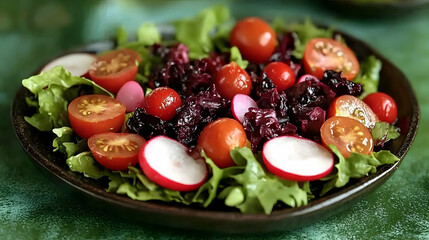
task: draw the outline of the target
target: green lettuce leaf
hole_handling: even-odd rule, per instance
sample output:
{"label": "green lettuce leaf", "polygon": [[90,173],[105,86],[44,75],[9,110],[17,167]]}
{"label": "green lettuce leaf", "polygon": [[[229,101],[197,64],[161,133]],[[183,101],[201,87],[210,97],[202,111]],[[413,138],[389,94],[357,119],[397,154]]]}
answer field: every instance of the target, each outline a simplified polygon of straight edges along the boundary
{"label": "green lettuce leaf", "polygon": [[244,172],[232,176],[233,179],[237,181],[237,184],[230,184],[234,187],[227,188],[219,194],[219,197],[225,197],[225,204],[231,206],[238,208],[242,213],[261,213],[270,214],[274,206],[280,201],[291,207],[298,207],[307,204],[307,192],[299,186],[297,182],[287,181],[279,178],[273,175],[266,174],[264,170],[248,147],[231,149],[231,156],[236,164],[245,168]]}
{"label": "green lettuce leaf", "polygon": [[376,145],[381,145],[393,139],[399,138],[400,134],[400,129],[386,122],[376,122],[375,126],[374,127],[371,132],[373,137],[373,139]]}
{"label": "green lettuce leaf", "polygon": [[67,164],[72,171],[82,173],[85,177],[89,177],[95,179],[99,179],[103,177],[110,176],[112,173],[108,170],[98,164],[94,159],[91,153],[92,152],[87,151],[86,152],[82,152],[74,156],[68,158],[66,161]]}
{"label": "green lettuce leaf", "polygon": [[378,91],[379,81],[379,75],[382,65],[381,61],[374,56],[370,55],[365,61],[360,63],[360,71],[358,75],[353,81],[354,82],[359,83],[363,85],[363,93],[358,97],[361,99],[365,98],[366,96],[370,94]]}
{"label": "green lettuce leaf", "polygon": [[[331,28],[326,29],[317,27],[310,19],[306,19],[303,23],[295,23],[288,26],[288,30],[292,31],[296,33],[298,37],[295,42],[295,48],[291,54],[298,59],[302,59],[303,55],[307,42],[314,38],[333,38],[333,29]],[[276,22],[276,28],[281,28],[282,26],[280,22]]]}
{"label": "green lettuce leaf", "polygon": [[118,27],[116,31],[115,38],[116,38],[116,42],[119,46],[124,44],[128,42],[128,34],[126,30],[122,27]]}
{"label": "green lettuce leaf", "polygon": [[156,43],[160,43],[161,41],[161,36],[158,30],[153,23],[143,23],[139,28],[137,32],[137,41],[145,45],[150,46]]}
{"label": "green lettuce leaf", "polygon": [[53,141],[54,152],[58,151],[64,153],[67,157],[68,158],[76,154],[84,151],[87,150],[87,143],[86,139],[80,140],[75,136],[72,128],[68,127],[63,127],[59,128],[55,128],[51,131],[57,136]]}
{"label": "green lettuce leaf", "polygon": [[330,177],[329,181],[325,184],[320,195],[324,195],[335,187],[338,188],[345,186],[349,182],[350,178],[361,178],[377,171],[377,167],[378,167],[384,164],[392,164],[400,160],[396,156],[389,151],[385,150],[382,150],[378,152],[374,152],[369,155],[365,155],[353,152],[348,158],[344,158],[336,146],[332,145],[328,145],[337,157],[338,157],[339,161],[335,166],[337,173]]}
{"label": "green lettuce leaf", "polygon": [[222,169],[216,166],[216,165],[202,150],[201,154],[210,168],[211,168],[212,175],[210,179],[209,179],[198,189],[196,193],[189,193],[187,197],[192,199],[193,202],[197,202],[202,203],[204,207],[208,207],[217,196],[219,187],[222,180],[230,178],[235,174],[241,173],[244,169],[243,167],[235,166]]}
{"label": "green lettuce leaf", "polygon": [[212,51],[214,47],[211,34],[212,34],[214,30],[222,24],[227,22],[230,18],[230,13],[228,8],[224,6],[218,5],[201,11],[198,15],[193,18],[176,21],[173,25],[175,26],[176,30],[176,41],[181,42],[187,46],[189,50],[189,57],[192,59],[207,57],[210,51]]}
{"label": "green lettuce leaf", "polygon": [[237,63],[242,69],[246,69],[249,63],[247,60],[243,60],[240,52],[238,48],[234,46],[235,47],[231,47],[230,52],[230,61],[233,62]]}
{"label": "green lettuce leaf", "polygon": [[[68,125],[67,108],[69,101],[77,97],[80,89],[74,86],[86,85],[91,87],[93,92],[96,93],[106,94],[113,97],[113,95],[90,80],[84,78],[73,76],[65,69],[61,66],[57,66],[57,67],[26,79],[22,80],[22,85],[32,92],[37,100],[37,104],[38,112],[30,117],[26,116],[25,119],[27,122],[41,131],[50,131],[54,128],[57,128]],[[31,106],[35,105],[34,101]]]}

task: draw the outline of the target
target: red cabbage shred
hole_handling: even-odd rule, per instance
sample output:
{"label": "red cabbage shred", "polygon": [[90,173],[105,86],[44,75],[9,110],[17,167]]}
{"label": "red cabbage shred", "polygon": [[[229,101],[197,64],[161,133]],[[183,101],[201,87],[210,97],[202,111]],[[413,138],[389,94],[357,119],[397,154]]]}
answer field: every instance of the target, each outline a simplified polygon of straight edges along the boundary
{"label": "red cabbage shred", "polygon": [[[127,121],[129,131],[139,134],[147,139],[160,135],[166,135],[175,139],[189,147],[195,147],[198,137],[205,126],[221,117],[232,117],[230,101],[222,98],[216,90],[212,77],[225,63],[229,62],[229,56],[223,54],[211,53],[208,58],[190,61],[188,57],[188,49],[183,43],[168,48],[157,44],[151,47],[151,53],[160,60],[158,65],[152,67],[149,79],[149,87],[154,88],[162,86],[167,86],[176,90],[181,96],[183,100],[182,106],[178,108],[175,118],[166,122],[156,117],[148,115],[143,109],[136,109],[134,116]],[[346,94],[357,96],[362,93],[362,85],[351,82],[342,77],[340,72],[326,71],[321,81],[310,79],[295,85],[279,93],[272,81],[263,72],[263,65],[250,63],[246,69],[252,79],[253,85],[251,96],[257,102],[258,108],[251,108],[244,116],[243,126],[253,152],[261,151],[264,142],[275,137],[285,135],[299,135],[320,142],[320,127],[325,122],[327,109],[335,97]],[[301,74],[301,62],[291,55],[295,47],[295,33],[289,32],[279,38],[279,45],[269,61],[280,61],[289,65],[295,72],[298,79]]]}

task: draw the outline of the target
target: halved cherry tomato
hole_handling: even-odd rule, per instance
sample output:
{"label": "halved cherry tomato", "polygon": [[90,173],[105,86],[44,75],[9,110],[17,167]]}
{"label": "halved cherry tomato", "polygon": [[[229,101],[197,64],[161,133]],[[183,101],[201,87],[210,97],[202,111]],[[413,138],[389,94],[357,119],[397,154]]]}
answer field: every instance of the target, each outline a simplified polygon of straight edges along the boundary
{"label": "halved cherry tomato", "polygon": [[334,100],[329,107],[328,112],[328,117],[339,116],[348,117],[360,121],[363,125],[369,129],[372,129],[377,121],[379,121],[377,116],[371,109],[368,105],[361,100],[353,96],[349,95],[342,95]]}
{"label": "halved cherry tomato", "polygon": [[244,58],[252,62],[257,63],[263,63],[267,62],[273,53],[275,49],[276,45],[276,34],[269,24],[259,18],[255,17],[250,17],[242,20],[237,23],[234,27],[230,35],[230,42],[232,46],[237,46]]}
{"label": "halved cherry tomato", "polygon": [[226,99],[231,100],[237,94],[242,94],[249,95],[251,91],[252,85],[252,81],[248,73],[243,69],[239,67],[237,63],[231,61],[231,63],[224,65],[216,74],[214,79],[216,88],[221,96]]}
{"label": "halved cherry tomato", "polygon": [[96,61],[91,66],[89,72],[89,77],[95,82],[104,88],[116,94],[122,86],[127,82],[135,79],[138,71],[138,64],[141,60],[137,52],[133,50],[129,49],[119,49],[98,57]]}
{"label": "halved cherry tomato", "polygon": [[282,91],[290,87],[295,84],[296,78],[294,72],[288,65],[282,62],[272,62],[267,65],[263,70],[267,77],[271,79],[276,87],[277,87],[278,91]]}
{"label": "halved cherry tomato", "polygon": [[236,165],[235,164],[230,155],[231,150],[236,147],[244,147],[247,141],[246,134],[241,124],[237,121],[233,119],[227,118],[221,118],[207,125],[203,130],[199,136],[197,145],[201,147],[204,151],[207,156],[213,160],[213,161],[218,167],[223,168]]}
{"label": "halved cherry tomato", "polygon": [[331,117],[325,121],[321,128],[321,138],[324,145],[326,146],[331,144],[336,146],[341,153],[345,158],[349,157],[352,152],[355,152],[368,155],[372,152],[373,148],[373,139],[371,134],[367,128],[362,124],[358,121],[351,118],[345,117]]}
{"label": "halved cherry tomato", "polygon": [[158,117],[165,121],[171,120],[176,114],[176,109],[182,105],[182,101],[178,93],[174,90],[170,88],[166,87],[159,87],[150,92],[144,99],[143,103],[143,107],[148,114]]}
{"label": "halved cherry tomato", "polygon": [[363,99],[363,100],[373,111],[378,117],[380,121],[389,122],[387,123],[391,124],[396,120],[397,116],[397,107],[396,103],[392,97],[387,94],[380,92],[376,92],[371,94],[370,94]]}
{"label": "halved cherry tomato", "polygon": [[307,43],[303,57],[303,63],[306,73],[314,75],[320,80],[323,76],[325,70],[334,70],[342,73],[342,76],[348,80],[353,80],[359,72],[360,68],[358,60],[352,50],[345,45],[333,39],[323,38],[314,38]]}
{"label": "halved cherry tomato", "polygon": [[68,107],[68,117],[71,125],[76,134],[82,138],[88,138],[95,134],[109,132],[116,132],[120,130],[125,117],[125,106],[115,99],[105,95],[93,94],[95,95],[83,95],[73,100]]}
{"label": "halved cherry tomato", "polygon": [[103,166],[111,170],[126,170],[130,166],[134,166],[138,161],[138,156],[139,152],[142,147],[146,142],[146,140],[140,136],[136,134],[128,133],[102,133],[91,136],[88,140],[88,145],[95,160]]}

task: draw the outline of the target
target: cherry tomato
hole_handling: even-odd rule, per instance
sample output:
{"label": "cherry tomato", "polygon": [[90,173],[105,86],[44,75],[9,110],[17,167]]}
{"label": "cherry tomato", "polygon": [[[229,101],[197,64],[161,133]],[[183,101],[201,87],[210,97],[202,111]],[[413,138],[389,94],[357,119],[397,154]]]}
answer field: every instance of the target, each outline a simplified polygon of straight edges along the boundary
{"label": "cherry tomato", "polygon": [[223,66],[216,74],[214,79],[216,88],[221,96],[226,99],[231,100],[237,94],[242,94],[249,95],[251,91],[252,85],[252,81],[248,73],[243,69],[238,66],[235,62],[232,62]]}
{"label": "cherry tomato", "polygon": [[295,84],[296,78],[294,72],[288,65],[282,62],[272,62],[265,67],[263,71],[273,82],[276,87],[277,87],[278,91],[282,91],[290,87]]}
{"label": "cherry tomato", "polygon": [[267,62],[273,53],[275,49],[276,45],[276,34],[269,24],[259,18],[255,17],[250,17],[242,20],[237,23],[234,27],[230,35],[230,42],[232,46],[237,46],[244,58],[252,62],[257,63],[263,63]]}
{"label": "cherry tomato", "polygon": [[82,138],[88,138],[95,134],[109,132],[116,132],[120,130],[125,117],[125,113],[126,109],[125,106],[115,99],[105,95],[93,94],[95,95],[83,95],[73,100],[68,107],[68,115],[69,121],[76,134]]}
{"label": "cherry tomato", "polygon": [[373,148],[373,139],[371,134],[367,128],[362,124],[358,121],[351,118],[345,117],[331,117],[325,121],[321,128],[321,138],[324,145],[326,146],[331,144],[336,146],[343,156],[346,158],[350,156],[351,152],[355,152],[368,155],[372,152]]}
{"label": "cherry tomato", "polygon": [[379,121],[377,116],[371,109],[368,105],[361,100],[353,96],[349,95],[342,95],[334,100],[329,107],[328,112],[328,117],[339,116],[348,117],[360,121],[363,125],[369,129],[372,129],[377,121]]}
{"label": "cherry tomato", "polygon": [[91,136],[88,140],[88,145],[92,154],[96,161],[106,168],[111,170],[115,170],[119,171],[128,169],[128,166],[134,166],[138,161],[138,156],[139,152],[142,147],[146,142],[146,140],[140,136],[136,134],[128,133],[102,133]]}
{"label": "cherry tomato", "polygon": [[236,147],[244,147],[247,141],[246,134],[241,124],[237,121],[233,119],[227,118],[221,118],[209,124],[204,128],[199,137],[197,145],[201,147],[204,151],[207,156],[213,160],[213,161],[218,167],[223,168],[236,165],[235,164],[230,155],[231,150]]}
{"label": "cherry tomato", "polygon": [[182,101],[178,93],[174,90],[170,88],[166,87],[159,87],[150,92],[144,99],[143,103],[143,107],[148,114],[158,117],[165,121],[171,120],[176,114],[176,109],[182,105]]}
{"label": "cherry tomato", "polygon": [[376,114],[380,121],[389,122],[387,123],[391,124],[396,120],[397,116],[397,107],[396,103],[392,97],[387,94],[381,92],[377,92],[367,95],[363,100],[373,111]]}
{"label": "cherry tomato", "polygon": [[334,70],[342,73],[342,76],[348,80],[353,80],[359,72],[360,68],[358,60],[352,50],[345,45],[332,39],[324,38],[314,38],[307,43],[303,57],[303,63],[306,73],[314,75],[320,80],[323,76],[325,70]]}
{"label": "cherry tomato", "polygon": [[89,72],[89,77],[95,82],[104,88],[116,94],[122,86],[127,82],[135,79],[138,71],[138,64],[141,60],[137,52],[133,50],[129,49],[119,49],[98,57],[96,61],[91,65]]}

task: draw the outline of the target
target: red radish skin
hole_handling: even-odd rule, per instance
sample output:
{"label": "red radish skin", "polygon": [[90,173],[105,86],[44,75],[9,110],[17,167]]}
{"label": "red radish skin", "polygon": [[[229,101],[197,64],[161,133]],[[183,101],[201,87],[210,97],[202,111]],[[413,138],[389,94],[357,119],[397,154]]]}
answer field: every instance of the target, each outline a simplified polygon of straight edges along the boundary
{"label": "red radish skin", "polygon": [[236,94],[232,100],[231,105],[232,112],[235,119],[242,123],[244,122],[244,114],[248,112],[249,108],[258,108],[257,104],[250,96],[243,94]]}
{"label": "red radish skin", "polygon": [[127,82],[121,87],[116,96],[116,99],[122,103],[126,108],[126,112],[130,112],[134,111],[137,107],[142,107],[143,105],[144,97],[144,93],[142,87],[135,81],[130,81],[128,82]]}
{"label": "red radish skin", "polygon": [[42,68],[41,72],[49,70],[55,67],[60,65],[62,66],[67,70],[74,76],[80,76],[78,77],[87,76],[87,75],[90,65],[96,60],[96,56],[94,54],[84,53],[70,53],[72,54],[65,55],[53,60],[46,65]]}
{"label": "red radish skin", "polygon": [[296,84],[298,84],[305,81],[312,80],[317,82],[321,81],[318,78],[310,74],[306,74],[302,76],[301,76],[297,82]]}
{"label": "red radish skin", "polygon": [[334,157],[331,152],[319,144],[310,140],[294,136],[282,136],[269,140],[264,144],[262,154],[264,163],[269,172],[287,180],[298,181],[310,181],[317,180],[329,174],[332,170],[334,166]]}
{"label": "red radish skin", "polygon": [[152,181],[160,186],[171,190],[187,192],[195,190],[205,183],[208,173],[206,165],[203,159],[195,159],[190,156],[187,151],[187,147],[173,139],[163,136],[159,136],[149,140],[139,153],[139,163],[145,175]]}

